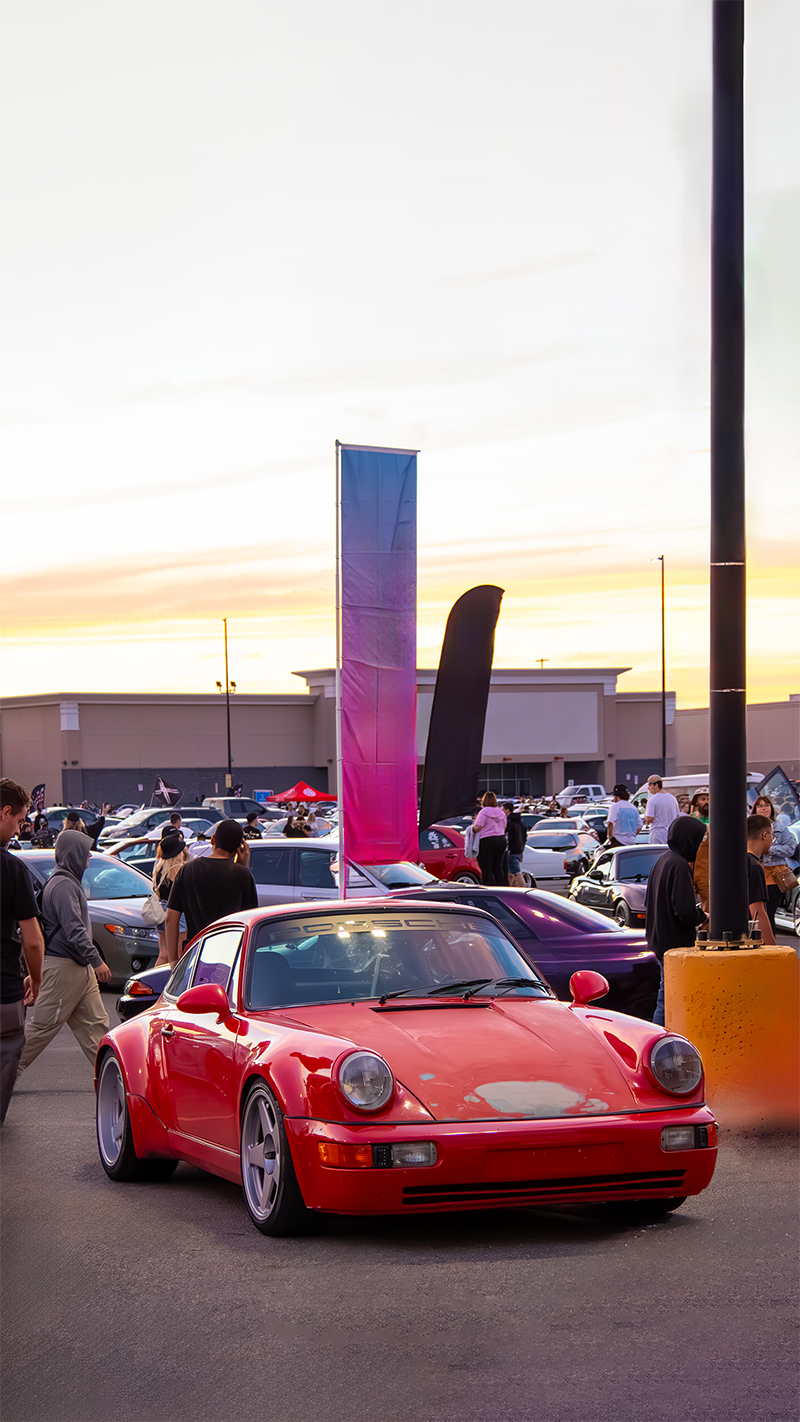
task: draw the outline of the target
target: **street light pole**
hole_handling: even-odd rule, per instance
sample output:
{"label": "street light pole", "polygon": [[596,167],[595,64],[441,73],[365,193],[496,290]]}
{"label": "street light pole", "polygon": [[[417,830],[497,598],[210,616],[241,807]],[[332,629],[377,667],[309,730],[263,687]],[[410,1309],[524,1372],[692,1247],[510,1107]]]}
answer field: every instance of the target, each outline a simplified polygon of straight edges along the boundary
{"label": "street light pole", "polygon": [[652,559],[651,562],[659,562],[661,566],[661,727],[662,731],[661,744],[662,775],[666,775],[667,765],[667,754],[666,750],[667,738],[666,691],[665,617],[665,561],[663,553]]}
{"label": "street light pole", "polygon": [[727,932],[735,943],[748,936],[748,910],[745,808],[746,766],[746,720],[745,639],[746,597],[744,419],[745,350],[743,248],[744,218],[744,0],[713,0],[713,134],[711,256],[711,545],[710,588],[710,940],[721,941]]}
{"label": "street light pole", "polygon": [[[226,788],[230,791],[232,787],[231,725],[230,720],[230,694],[236,690],[236,682],[229,682],[228,657],[227,618],[223,618],[224,639],[225,677],[226,713],[227,735],[227,757],[228,767],[226,777]],[[218,689],[222,693],[222,683],[218,680],[216,684]]]}
{"label": "street light pole", "polygon": [[661,670],[662,692],[662,774],[666,775],[667,767],[667,753],[666,749],[667,737],[666,694],[666,665],[665,642],[665,560],[663,554],[658,557],[661,565]]}

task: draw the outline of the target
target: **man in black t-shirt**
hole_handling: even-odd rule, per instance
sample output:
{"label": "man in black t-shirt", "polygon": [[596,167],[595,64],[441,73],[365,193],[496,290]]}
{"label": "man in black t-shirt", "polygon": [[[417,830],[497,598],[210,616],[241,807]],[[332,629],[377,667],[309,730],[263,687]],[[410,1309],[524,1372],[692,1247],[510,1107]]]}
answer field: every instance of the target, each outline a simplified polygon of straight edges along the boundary
{"label": "man in black t-shirt", "polygon": [[[190,860],[176,874],[169,898],[165,927],[168,954],[171,962],[177,960],[178,933],[181,913],[186,917],[188,941],[217,919],[229,914],[258,907],[256,885],[248,867],[249,852],[241,826],[235,820],[222,820],[216,826],[212,835],[212,855]],[[234,862],[238,853],[239,863]]]}
{"label": "man in black t-shirt", "polygon": [[[6,847],[15,836],[21,822],[26,816],[30,798],[23,787],[4,777],[0,782],[0,932],[2,956],[0,978],[0,1121],[4,1120],[16,1077],[19,1060],[25,1043],[25,1005],[35,1003],[40,988],[44,946],[31,879],[19,856],[10,854]],[[29,970],[26,977],[22,970],[22,952]]]}
{"label": "man in black t-shirt", "polygon": [[756,814],[750,816],[747,821],[747,834],[748,900],[750,911],[750,919],[756,921],[761,933],[762,943],[774,946],[775,940],[767,909],[767,901],[768,897],[765,874],[761,861],[764,854],[771,846],[774,834],[773,822],[766,816]]}

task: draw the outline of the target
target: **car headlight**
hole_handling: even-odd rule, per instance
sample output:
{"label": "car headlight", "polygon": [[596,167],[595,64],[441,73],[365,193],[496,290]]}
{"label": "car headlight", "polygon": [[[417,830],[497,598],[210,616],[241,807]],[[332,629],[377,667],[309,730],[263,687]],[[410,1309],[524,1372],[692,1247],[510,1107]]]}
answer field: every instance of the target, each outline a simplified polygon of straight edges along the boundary
{"label": "car headlight", "polygon": [[373,1111],[380,1109],[388,1102],[393,1092],[394,1082],[390,1068],[382,1058],[370,1052],[356,1052],[347,1057],[340,1067],[338,1074],[339,1086],[346,1101],[352,1106],[360,1110]]}
{"label": "car headlight", "polygon": [[665,1091],[680,1096],[691,1094],[698,1087],[703,1075],[702,1061],[698,1051],[691,1043],[681,1037],[666,1035],[655,1041],[649,1055],[649,1068],[657,1084]]}
{"label": "car headlight", "polygon": [[156,940],[158,936],[157,930],[145,927],[135,927],[107,923],[103,925],[106,930],[112,934],[131,939],[138,940],[144,939],[150,941]]}

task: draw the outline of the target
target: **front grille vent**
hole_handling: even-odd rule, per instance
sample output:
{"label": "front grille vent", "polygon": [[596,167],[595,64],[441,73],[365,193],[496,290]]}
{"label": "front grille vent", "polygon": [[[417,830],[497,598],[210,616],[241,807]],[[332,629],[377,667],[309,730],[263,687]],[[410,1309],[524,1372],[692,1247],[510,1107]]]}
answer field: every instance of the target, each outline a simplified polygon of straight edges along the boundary
{"label": "front grille vent", "polygon": [[405,1205],[473,1203],[480,1204],[495,1201],[514,1201],[527,1202],[557,1196],[561,1199],[575,1201],[607,1191],[617,1197],[621,1195],[638,1198],[652,1194],[680,1194],[686,1172],[677,1169],[636,1173],[542,1180],[477,1182],[469,1184],[428,1184],[403,1188]]}

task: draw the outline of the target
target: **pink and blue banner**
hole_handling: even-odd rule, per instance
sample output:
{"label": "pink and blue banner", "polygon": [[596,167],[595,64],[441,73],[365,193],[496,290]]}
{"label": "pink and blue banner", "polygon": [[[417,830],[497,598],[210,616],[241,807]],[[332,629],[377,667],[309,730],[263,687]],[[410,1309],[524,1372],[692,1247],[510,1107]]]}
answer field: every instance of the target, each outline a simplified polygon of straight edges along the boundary
{"label": "pink and blue banner", "polygon": [[416,721],[416,452],[340,445],[341,632],[341,725],[342,795],[347,859],[367,865],[418,859]]}

